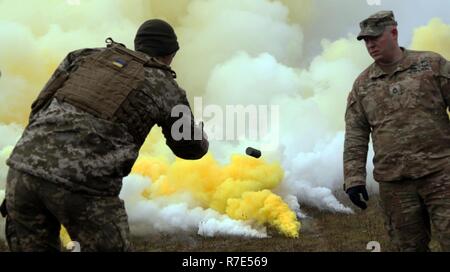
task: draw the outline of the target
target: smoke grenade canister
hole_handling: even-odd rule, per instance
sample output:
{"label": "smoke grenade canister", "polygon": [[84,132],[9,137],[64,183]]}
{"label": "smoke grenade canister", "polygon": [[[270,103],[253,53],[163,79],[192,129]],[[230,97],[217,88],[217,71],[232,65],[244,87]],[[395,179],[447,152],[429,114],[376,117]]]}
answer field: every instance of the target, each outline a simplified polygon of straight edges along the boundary
{"label": "smoke grenade canister", "polygon": [[248,147],[246,150],[246,154],[255,158],[260,158],[261,156],[261,151],[251,147]]}

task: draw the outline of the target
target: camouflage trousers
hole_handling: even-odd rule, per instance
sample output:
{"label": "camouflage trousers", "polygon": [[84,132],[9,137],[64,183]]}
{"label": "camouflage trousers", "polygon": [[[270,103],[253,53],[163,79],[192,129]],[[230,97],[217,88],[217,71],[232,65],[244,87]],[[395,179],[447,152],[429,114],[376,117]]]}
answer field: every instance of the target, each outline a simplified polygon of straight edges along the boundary
{"label": "camouflage trousers", "polygon": [[443,170],[429,175],[419,179],[411,180],[404,180],[396,182],[386,183],[380,183],[380,193],[381,203],[385,216],[385,224],[392,242],[396,246],[399,251],[429,251],[429,245],[431,234],[431,229],[437,233],[432,233],[440,244],[442,251],[450,252],[450,166]]}
{"label": "camouflage trousers", "polygon": [[65,226],[72,240],[78,242],[82,251],[129,251],[129,227],[123,201],[117,197],[94,196],[74,193],[55,184],[47,181],[10,168],[8,173],[6,189],[6,200],[8,215],[6,219],[5,233],[8,245],[11,251],[60,251],[61,245],[59,236],[61,224]]}

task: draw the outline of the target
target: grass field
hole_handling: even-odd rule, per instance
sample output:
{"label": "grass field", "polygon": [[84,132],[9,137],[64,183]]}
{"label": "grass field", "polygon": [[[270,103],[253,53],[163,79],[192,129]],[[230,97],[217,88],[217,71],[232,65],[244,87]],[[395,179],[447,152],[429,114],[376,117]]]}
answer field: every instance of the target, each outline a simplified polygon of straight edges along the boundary
{"label": "grass field", "polygon": [[[260,239],[254,239],[235,237],[219,237],[207,238],[192,234],[167,235],[157,235],[145,237],[132,237],[132,243],[135,251],[156,252],[248,252],[252,251],[265,252],[342,252],[367,252],[366,246],[369,241],[378,241],[381,245],[381,251],[393,251],[394,249],[390,243],[383,224],[383,219],[377,196],[372,196],[367,211],[357,211],[352,215],[339,214],[326,211],[321,211],[315,208],[302,206],[302,211],[306,212],[309,217],[302,220],[302,229],[299,239],[290,239],[282,236],[273,230],[269,230],[270,238]],[[7,251],[6,245],[0,241],[0,251]],[[339,196],[344,204],[350,205],[345,197]],[[436,249],[433,242],[431,248]]]}
{"label": "grass field", "polygon": [[[376,241],[380,242],[382,250],[389,251],[393,250],[384,228],[382,215],[378,203],[378,199],[372,199],[367,210],[350,215],[321,211],[315,208],[302,206],[302,211],[307,212],[308,218],[302,220],[302,227],[299,239],[292,239],[282,236],[273,230],[269,230],[270,238],[258,239],[253,239],[234,237],[221,237],[207,238],[191,235],[176,236],[170,235],[166,235],[157,237],[133,238],[133,244],[136,251],[168,251],[191,252],[202,251],[213,252],[217,251],[230,252],[262,251],[273,252],[310,252],[333,251],[367,251],[366,246],[369,241]],[[343,198],[343,202],[347,203]]]}

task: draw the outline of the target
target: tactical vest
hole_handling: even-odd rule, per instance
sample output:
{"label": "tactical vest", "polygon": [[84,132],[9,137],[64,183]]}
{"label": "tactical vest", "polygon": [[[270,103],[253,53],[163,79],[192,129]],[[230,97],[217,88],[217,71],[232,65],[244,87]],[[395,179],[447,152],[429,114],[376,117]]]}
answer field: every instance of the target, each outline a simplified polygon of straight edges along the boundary
{"label": "tactical vest", "polygon": [[[109,38],[107,48],[99,52],[87,56],[80,63],[69,75],[50,86],[54,90],[43,90],[42,93],[53,93],[46,98],[47,102],[54,96],[60,101],[68,103],[99,118],[126,125],[130,133],[134,137],[137,144],[142,145],[151,128],[155,123],[154,116],[150,116],[145,110],[147,101],[143,99],[144,94],[139,91],[145,82],[145,72],[144,67],[152,67],[168,71],[175,77],[175,73],[170,68],[157,62],[143,53],[130,50]],[[45,100],[40,103],[45,105]]]}

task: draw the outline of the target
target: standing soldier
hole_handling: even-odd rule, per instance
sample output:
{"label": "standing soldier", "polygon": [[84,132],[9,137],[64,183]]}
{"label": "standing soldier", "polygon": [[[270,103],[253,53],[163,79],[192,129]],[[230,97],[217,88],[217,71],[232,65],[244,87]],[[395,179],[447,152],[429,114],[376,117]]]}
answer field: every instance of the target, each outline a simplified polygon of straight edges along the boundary
{"label": "standing soldier", "polygon": [[[200,127],[195,124],[185,92],[174,82],[175,74],[169,66],[179,47],[174,30],[168,23],[156,19],[145,22],[139,29],[135,38],[135,52],[109,38],[107,48],[83,49],[70,53],[57,69],[32,106],[29,123],[7,162],[10,167],[7,179],[6,194],[6,238],[11,251],[47,251],[60,249],[59,233],[61,223],[66,227],[71,238],[80,243],[81,251],[125,251],[129,249],[129,227],[123,201],[118,197],[122,184],[122,178],[129,174],[147,135],[155,124],[161,126],[168,145],[176,156],[186,159],[199,159],[208,151],[208,142]],[[186,110],[182,120],[170,113],[176,105]],[[183,138],[172,126],[180,121],[188,126],[182,127]]]}
{"label": "standing soldier", "polygon": [[364,40],[368,51],[374,62],[356,80],[348,97],[346,113],[346,131],[344,151],[344,169],[345,183],[344,188],[353,203],[364,210],[367,206],[361,199],[360,194],[367,202],[368,198],[366,188],[366,163],[369,137],[371,133],[375,153],[374,162],[374,178],[380,185],[380,198],[386,221],[386,226],[393,244],[401,251],[429,251],[429,246],[431,224],[436,232],[436,236],[444,251],[450,251],[450,123],[447,111],[450,103],[450,63],[437,53],[412,51],[399,47],[397,25],[392,11],[379,11],[360,23],[361,31],[357,38]]}

